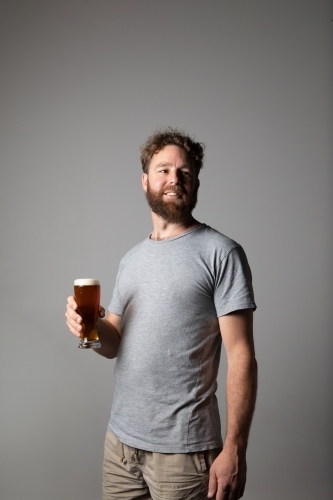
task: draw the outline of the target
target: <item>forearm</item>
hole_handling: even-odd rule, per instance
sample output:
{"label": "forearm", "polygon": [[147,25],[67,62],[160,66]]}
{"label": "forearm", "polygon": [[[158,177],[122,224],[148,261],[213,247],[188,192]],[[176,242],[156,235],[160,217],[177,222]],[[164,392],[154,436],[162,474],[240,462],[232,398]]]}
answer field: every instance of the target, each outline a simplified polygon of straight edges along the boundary
{"label": "forearm", "polygon": [[95,349],[94,348],[95,352],[107,358],[111,359],[117,356],[121,338],[116,329],[108,320],[104,319],[98,319],[98,333],[101,344],[101,348]]}
{"label": "forearm", "polygon": [[243,496],[246,480],[246,451],[250,427],[255,406],[257,387],[257,366],[253,338],[253,312],[249,309],[244,309],[219,318],[220,328],[226,351],[228,363],[228,367],[226,387],[227,399],[227,425],[226,436],[222,452],[215,460],[210,470],[209,488],[208,497],[212,498],[215,494],[216,500],[239,499]]}
{"label": "forearm", "polygon": [[257,363],[253,351],[238,353],[229,360],[228,367],[226,390],[227,396],[227,426],[224,448],[234,448],[240,451],[246,451],[250,428],[256,401],[257,385]]}

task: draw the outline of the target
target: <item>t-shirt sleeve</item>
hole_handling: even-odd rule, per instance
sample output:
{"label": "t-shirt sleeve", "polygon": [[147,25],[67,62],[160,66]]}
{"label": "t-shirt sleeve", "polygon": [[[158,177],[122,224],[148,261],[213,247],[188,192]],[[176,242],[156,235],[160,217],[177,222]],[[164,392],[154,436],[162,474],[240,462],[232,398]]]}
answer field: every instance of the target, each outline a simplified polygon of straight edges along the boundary
{"label": "t-shirt sleeve", "polygon": [[118,272],[114,289],[112,297],[108,310],[113,313],[121,316],[123,311],[123,306],[121,298],[119,292],[119,280],[121,272],[121,269],[119,269]]}
{"label": "t-shirt sleeve", "polygon": [[241,246],[237,246],[232,249],[220,263],[216,271],[214,300],[218,318],[219,317],[234,311],[242,309],[256,309],[252,284],[252,276],[245,252]]}

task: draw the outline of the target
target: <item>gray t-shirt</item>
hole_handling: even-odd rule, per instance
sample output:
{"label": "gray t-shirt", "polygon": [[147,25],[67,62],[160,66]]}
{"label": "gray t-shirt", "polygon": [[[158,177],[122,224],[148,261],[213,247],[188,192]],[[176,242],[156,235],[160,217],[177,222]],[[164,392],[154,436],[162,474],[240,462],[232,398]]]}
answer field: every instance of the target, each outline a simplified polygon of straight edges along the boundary
{"label": "gray t-shirt", "polygon": [[218,317],[239,309],[256,308],[252,287],[251,273],[244,251],[237,243],[206,225],[202,224],[194,229],[171,239],[156,241],[147,238],[128,252],[121,261],[109,311],[121,316],[122,338],[115,367],[115,392],[108,429],[122,442],[135,448],[164,453],[184,453],[216,448],[222,445],[220,420],[216,396],[218,367],[220,359],[221,339]]}

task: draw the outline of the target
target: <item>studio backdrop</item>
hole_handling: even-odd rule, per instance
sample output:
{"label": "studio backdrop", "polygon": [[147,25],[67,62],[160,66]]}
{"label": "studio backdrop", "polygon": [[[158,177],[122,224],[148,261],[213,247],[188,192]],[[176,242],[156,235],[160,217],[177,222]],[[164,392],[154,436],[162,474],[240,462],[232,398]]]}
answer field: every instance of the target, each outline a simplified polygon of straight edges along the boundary
{"label": "studio backdrop", "polygon": [[[325,0],[167,0],[1,0],[0,5],[0,233],[1,327],[0,500],[100,500],[103,447],[114,387],[114,361],[77,349],[77,342],[65,325],[65,306],[75,278],[94,277],[101,281],[103,307],[109,306],[119,262],[124,253],[151,233],[150,215],[141,186],[140,146],[157,127],[169,125],[183,129],[207,145],[195,217],[239,242],[246,251],[252,271],[257,306],[255,314],[255,340],[259,371],[259,391],[248,451],[248,480],[244,500],[328,500],[332,498],[332,219],[332,3]],[[217,391],[223,430],[225,426],[225,384],[226,360],[223,352]]]}

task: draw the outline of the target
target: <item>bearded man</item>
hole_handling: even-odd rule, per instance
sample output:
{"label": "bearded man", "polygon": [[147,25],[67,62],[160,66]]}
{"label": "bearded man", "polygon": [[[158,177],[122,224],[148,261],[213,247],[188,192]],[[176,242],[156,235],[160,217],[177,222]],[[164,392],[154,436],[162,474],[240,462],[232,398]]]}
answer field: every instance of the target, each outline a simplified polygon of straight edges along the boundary
{"label": "bearded man", "polygon": [[[255,307],[250,269],[244,251],[239,244],[208,226],[195,220],[192,213],[197,201],[200,170],[203,164],[204,146],[177,129],[168,129],[154,133],[141,148],[142,184],[151,212],[153,230],[150,236],[130,250],[121,260],[107,319],[100,319],[98,329],[102,347],[95,351],[108,358],[117,357],[115,368],[115,393],[105,443],[103,482],[103,500],[110,500],[202,500],[207,497],[219,500],[237,500],[243,496],[246,478],[246,452],[250,427],[256,399],[257,371],[253,339],[252,317]],[[226,351],[228,366],[226,386],[227,396],[227,423],[224,444],[222,440],[220,419],[216,395],[218,370],[222,340]],[[73,334],[80,336],[82,319],[77,312],[77,305],[72,295],[67,302],[67,325]]]}

